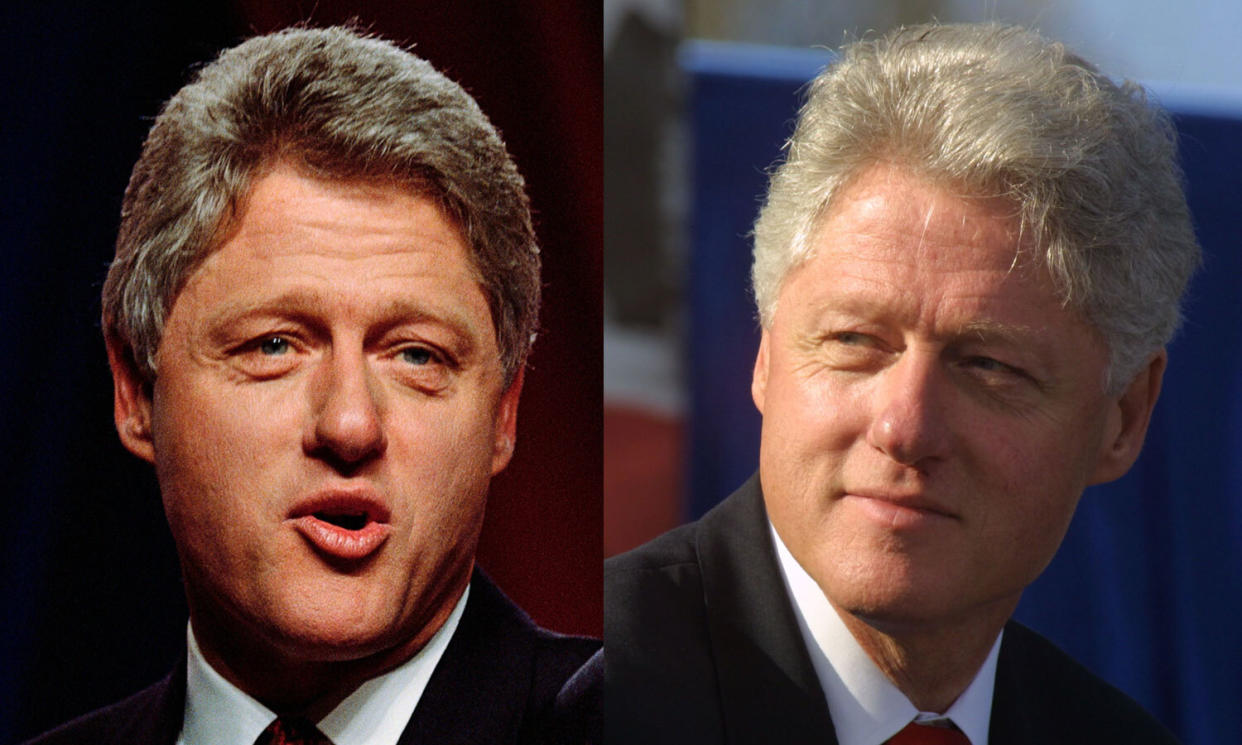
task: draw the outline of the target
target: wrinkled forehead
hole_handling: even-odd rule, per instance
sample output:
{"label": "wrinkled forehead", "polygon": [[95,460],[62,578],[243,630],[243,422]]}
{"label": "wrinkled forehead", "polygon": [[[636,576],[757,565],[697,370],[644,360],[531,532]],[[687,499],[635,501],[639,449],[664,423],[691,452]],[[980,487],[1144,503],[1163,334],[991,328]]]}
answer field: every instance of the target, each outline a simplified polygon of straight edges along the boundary
{"label": "wrinkled forehead", "polygon": [[369,174],[360,168],[345,164],[317,166],[309,164],[295,153],[286,152],[257,166],[252,174],[228,200],[215,226],[194,254],[173,291],[164,301],[165,315],[172,308],[186,285],[202,268],[205,263],[236,235],[251,208],[256,187],[274,172],[305,179],[345,198],[363,201],[380,201],[405,198],[425,200],[434,206],[443,224],[452,230],[455,238],[462,248],[463,265],[491,305],[491,298],[481,270],[475,246],[458,208],[430,179],[415,175],[399,178],[389,174]]}
{"label": "wrinkled forehead", "polygon": [[860,171],[835,191],[829,203],[815,215],[807,236],[795,250],[790,273],[821,254],[829,254],[828,260],[840,263],[855,257],[872,262],[877,270],[889,271],[900,265],[916,276],[922,270],[950,267],[964,271],[999,272],[1034,281],[1050,277],[1035,238],[1022,219],[1021,208],[1013,200],[971,190],[960,185],[918,175],[901,166],[879,163]]}
{"label": "wrinkled forehead", "polygon": [[837,192],[829,208],[820,216],[802,260],[787,272],[777,297],[777,313],[789,299],[781,297],[792,280],[808,272],[815,277],[800,283],[802,302],[808,300],[807,285],[823,285],[817,290],[844,302],[851,293],[863,296],[881,294],[889,304],[916,307],[950,301],[958,308],[974,307],[1001,316],[1017,311],[1027,316],[1086,320],[1086,315],[1066,302],[1031,231],[1025,229],[1019,210],[1011,200],[984,195],[916,176],[901,168],[876,166],[858,175]]}
{"label": "wrinkled forehead", "polygon": [[305,176],[302,171],[286,167],[271,170],[255,180],[230,215],[230,225],[217,236],[216,244],[187,277],[173,301],[174,308],[186,298],[189,289],[201,290],[204,284],[217,286],[213,304],[269,307],[280,304],[305,316],[338,304],[387,316],[395,309],[435,305],[437,316],[472,315],[482,321],[478,334],[494,339],[493,319],[482,283],[459,225],[432,199],[391,182],[328,180]]}

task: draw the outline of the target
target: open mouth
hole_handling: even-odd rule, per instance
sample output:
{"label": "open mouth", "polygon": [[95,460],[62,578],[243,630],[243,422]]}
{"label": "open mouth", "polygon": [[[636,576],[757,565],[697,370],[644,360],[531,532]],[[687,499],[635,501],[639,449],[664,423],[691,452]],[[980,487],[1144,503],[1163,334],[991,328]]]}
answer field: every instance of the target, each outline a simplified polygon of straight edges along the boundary
{"label": "open mouth", "polygon": [[389,523],[390,513],[382,501],[369,495],[338,491],[321,494],[305,501],[291,511],[287,522],[322,556],[334,560],[353,562],[365,559],[376,554],[392,532],[392,527]]}
{"label": "open mouth", "polygon": [[351,513],[335,513],[323,511],[317,511],[312,514],[317,519],[329,523],[345,530],[354,531],[360,530],[365,527],[369,521],[369,517],[365,512]]}

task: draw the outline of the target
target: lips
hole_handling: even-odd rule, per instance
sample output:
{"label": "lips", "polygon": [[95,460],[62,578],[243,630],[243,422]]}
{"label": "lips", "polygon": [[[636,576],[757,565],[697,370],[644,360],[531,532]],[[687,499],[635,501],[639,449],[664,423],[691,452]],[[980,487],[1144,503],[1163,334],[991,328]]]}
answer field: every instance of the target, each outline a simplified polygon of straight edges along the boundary
{"label": "lips", "polygon": [[858,491],[845,494],[843,500],[853,503],[867,515],[893,529],[913,529],[959,519],[957,515],[935,501],[918,494],[912,494],[876,491]]}
{"label": "lips", "polygon": [[391,534],[391,527],[388,522],[390,515],[386,506],[369,492],[340,490],[320,493],[298,504],[291,512],[287,521],[316,551],[328,558],[342,561],[355,562],[368,558],[377,552]]}

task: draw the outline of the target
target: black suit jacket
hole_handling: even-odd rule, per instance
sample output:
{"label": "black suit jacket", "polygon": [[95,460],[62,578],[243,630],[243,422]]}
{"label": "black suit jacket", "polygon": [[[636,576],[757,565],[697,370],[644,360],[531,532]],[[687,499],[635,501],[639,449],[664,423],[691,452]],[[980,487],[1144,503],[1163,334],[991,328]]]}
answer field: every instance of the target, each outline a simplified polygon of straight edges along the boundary
{"label": "black suit jacket", "polygon": [[[770,535],[757,476],[697,522],[683,526],[605,564],[606,743],[800,743],[837,743],[825,697],[798,629],[793,607],[784,587]],[[989,738],[994,745],[1090,743],[1176,743],[1173,737],[1135,702],[1070,659],[1054,645],[1015,621],[1006,625],[998,662]]]}
{"label": "black suit jacket", "polygon": [[[470,594],[461,622],[433,673],[411,719],[399,741],[399,745],[427,743],[496,743],[532,745],[597,741],[599,723],[599,663],[587,664],[599,647],[597,640],[559,635],[539,628],[476,568]],[[185,661],[167,677],[153,686],[121,702],[76,719],[32,741],[28,745],[174,745],[181,728],[185,698]]]}

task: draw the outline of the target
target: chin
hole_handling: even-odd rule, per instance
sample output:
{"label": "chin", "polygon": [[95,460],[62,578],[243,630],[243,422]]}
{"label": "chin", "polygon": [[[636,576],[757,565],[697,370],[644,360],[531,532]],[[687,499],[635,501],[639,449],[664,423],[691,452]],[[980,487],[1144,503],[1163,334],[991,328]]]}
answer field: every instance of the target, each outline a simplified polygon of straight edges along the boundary
{"label": "chin", "polygon": [[359,619],[326,619],[321,617],[312,619],[302,618],[286,618],[275,624],[272,630],[273,643],[288,656],[304,661],[336,662],[360,659],[379,653],[394,645],[392,640],[400,636],[390,625],[366,623]]}
{"label": "chin", "polygon": [[282,650],[285,655],[303,660],[336,661],[357,659],[371,655],[393,646],[395,640],[401,637],[401,613],[396,604],[368,603],[365,599],[326,592],[308,593],[292,597],[286,597],[256,610],[256,624],[274,647]]}
{"label": "chin", "polygon": [[889,632],[916,627],[926,627],[944,618],[953,612],[943,607],[943,603],[931,602],[924,598],[901,597],[897,598],[873,599],[844,609],[874,628],[883,631]]}
{"label": "chin", "polygon": [[922,625],[953,615],[962,594],[961,589],[945,585],[943,577],[925,576],[923,572],[909,571],[910,567],[894,568],[887,563],[878,567],[858,566],[847,572],[836,571],[826,576],[827,582],[820,583],[826,594],[839,611],[848,613],[879,629],[907,627],[913,625]]}

